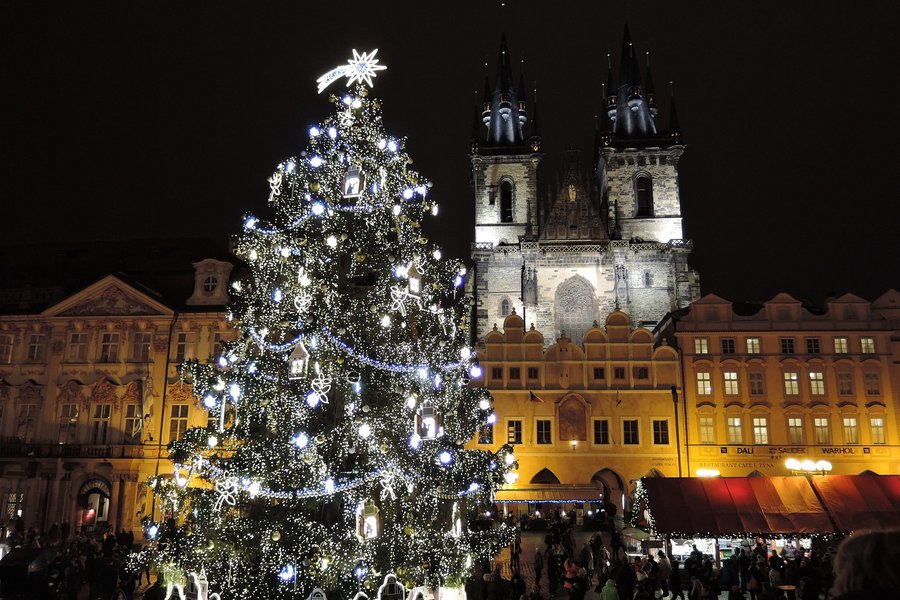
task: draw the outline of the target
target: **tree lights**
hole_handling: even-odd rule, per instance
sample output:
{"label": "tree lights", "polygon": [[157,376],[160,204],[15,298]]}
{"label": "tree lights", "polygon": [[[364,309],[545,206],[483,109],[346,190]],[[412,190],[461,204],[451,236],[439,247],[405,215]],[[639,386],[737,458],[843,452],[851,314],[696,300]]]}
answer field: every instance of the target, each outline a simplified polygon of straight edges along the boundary
{"label": "tree lights", "polygon": [[235,250],[249,265],[248,275],[233,283],[232,322],[240,334],[215,363],[190,363],[185,376],[203,408],[210,412],[210,427],[190,430],[168,449],[178,468],[174,479],[160,477],[151,483],[169,518],[164,523],[146,522],[145,531],[152,544],[139,558],[154,562],[171,590],[189,587],[189,574],[206,573],[210,593],[229,599],[306,598],[322,591],[332,600],[389,595],[385,590],[460,586],[474,561],[487,560],[512,538],[508,527],[476,532],[467,529],[465,515],[491,500],[494,489],[509,479],[516,462],[509,446],[496,453],[462,448],[493,415],[488,391],[467,386],[469,378],[482,375],[467,344],[469,306],[458,292],[466,273],[460,262],[444,259],[422,234],[421,225],[438,205],[426,195],[432,185],[410,169],[404,142],[384,134],[379,100],[370,99],[365,86],[380,68],[372,53],[359,55],[340,74],[360,83],[344,98],[332,97],[332,116],[310,128],[307,148],[279,165],[269,181],[271,217],[247,216]]}

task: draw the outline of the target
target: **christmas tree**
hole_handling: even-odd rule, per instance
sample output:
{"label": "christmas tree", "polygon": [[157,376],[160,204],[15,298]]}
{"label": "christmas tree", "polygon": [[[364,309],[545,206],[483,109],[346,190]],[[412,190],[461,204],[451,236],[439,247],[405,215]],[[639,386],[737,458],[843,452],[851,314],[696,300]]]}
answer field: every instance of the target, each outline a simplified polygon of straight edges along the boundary
{"label": "christmas tree", "polygon": [[413,598],[419,586],[426,597],[439,588],[460,588],[475,563],[488,559],[512,538],[508,526],[479,531],[469,529],[467,516],[489,502],[496,487],[514,476],[515,461],[510,446],[495,452],[462,449],[478,429],[494,421],[489,393],[468,383],[482,374],[467,343],[470,306],[462,292],[467,270],[459,261],[443,259],[422,231],[423,220],[439,211],[430,194],[431,184],[411,169],[404,141],[384,133],[379,100],[370,98],[367,87],[381,68],[374,54],[354,54],[354,60],[320,78],[320,92],[334,80],[347,76],[349,93],[330,97],[335,109],[326,121],[310,128],[307,148],[279,165],[270,179],[269,220],[248,216],[235,251],[249,266],[247,275],[232,282],[233,298],[228,315],[238,334],[214,363],[187,364],[184,377],[209,413],[209,427],[192,429],[168,448],[175,467],[174,477],[160,477],[150,482],[167,519],[144,523],[151,545],[141,556],[154,563],[170,595],[195,594],[224,600],[321,597],[350,600],[360,593],[372,598]]}

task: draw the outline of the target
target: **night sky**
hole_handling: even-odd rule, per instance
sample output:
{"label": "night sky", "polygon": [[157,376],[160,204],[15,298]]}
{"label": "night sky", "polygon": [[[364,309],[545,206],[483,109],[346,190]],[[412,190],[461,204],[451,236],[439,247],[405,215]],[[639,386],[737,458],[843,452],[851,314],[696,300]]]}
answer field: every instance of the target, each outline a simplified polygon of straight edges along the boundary
{"label": "night sky", "polygon": [[871,300],[900,282],[900,119],[897,112],[900,70],[900,3],[896,0],[838,1],[570,2],[465,1],[441,2],[33,2],[4,2],[0,11],[3,112],[3,165],[0,192],[4,241],[28,241],[201,235],[220,241],[239,231],[242,213],[264,211],[268,178],[277,163],[304,148],[307,128],[329,114],[328,94],[316,95],[316,77],[350,59],[351,49],[374,50],[388,69],[377,76],[374,95],[382,98],[387,132],[406,137],[415,168],[432,181],[443,212],[425,228],[452,256],[467,257],[474,227],[467,153],[477,92],[482,90],[487,56],[493,78],[501,31],[507,33],[512,60],[524,63],[529,88],[537,84],[545,159],[543,188],[551,181],[565,148],[577,145],[588,168],[608,51],[617,62],[626,19],[639,52],[650,50],[663,127],[668,123],[668,80],[674,80],[680,122],[687,146],[680,168],[685,234],[695,242],[691,263],[700,272],[702,289],[735,300],[767,300],[780,290],[819,303],[830,293],[851,291]]}

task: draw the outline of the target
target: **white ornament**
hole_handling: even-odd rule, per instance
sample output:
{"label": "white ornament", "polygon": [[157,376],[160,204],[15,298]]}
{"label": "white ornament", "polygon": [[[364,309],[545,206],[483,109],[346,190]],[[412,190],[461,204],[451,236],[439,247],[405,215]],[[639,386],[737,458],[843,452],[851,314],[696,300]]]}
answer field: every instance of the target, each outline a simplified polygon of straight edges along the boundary
{"label": "white ornament", "polygon": [[387,574],[383,584],[378,588],[377,595],[377,600],[404,600],[406,596],[406,590],[402,584],[398,582],[396,576],[393,574]]}
{"label": "white ornament", "polygon": [[276,171],[268,180],[270,186],[271,192],[271,196],[279,196],[281,192],[281,188],[283,176],[281,171]]}
{"label": "white ornament", "polygon": [[380,483],[382,488],[381,493],[381,499],[384,500],[388,499],[392,500],[396,500],[396,495],[394,489],[394,487],[397,476],[395,472],[391,470],[384,470],[381,475],[381,479]]}
{"label": "white ornament", "polygon": [[331,70],[317,79],[318,87],[318,93],[322,93],[332,82],[341,77],[348,77],[347,87],[356,82],[366,83],[369,87],[373,87],[372,78],[377,76],[377,71],[385,70],[387,66],[379,65],[379,60],[375,58],[378,50],[374,50],[369,53],[359,53],[353,48],[353,58],[349,60],[347,65],[343,65]]}
{"label": "white ornament", "polygon": [[[321,371],[318,361],[315,364],[315,370],[317,375],[311,382],[312,391],[309,394],[314,395],[317,401],[316,404],[321,403],[328,404],[328,399],[327,394],[330,392],[332,379]],[[307,399],[309,402],[309,395]]]}
{"label": "white ornament", "polygon": [[220,495],[212,507],[216,511],[220,511],[224,504],[231,506],[236,506],[236,495],[238,491],[238,479],[235,477],[226,477],[226,479],[215,481],[215,489]]}
{"label": "white ornament", "polygon": [[290,369],[289,374],[289,379],[300,379],[306,376],[308,368],[309,356],[309,352],[301,339],[294,348],[289,358]]}

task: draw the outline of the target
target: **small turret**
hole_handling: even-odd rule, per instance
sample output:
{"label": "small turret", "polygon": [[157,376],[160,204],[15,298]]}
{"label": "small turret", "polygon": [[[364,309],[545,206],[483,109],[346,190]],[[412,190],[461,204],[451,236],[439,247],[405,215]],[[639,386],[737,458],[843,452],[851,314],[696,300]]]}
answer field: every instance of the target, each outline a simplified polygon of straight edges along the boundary
{"label": "small turret", "polygon": [[527,121],[526,98],[524,74],[521,74],[517,94],[517,103],[518,115],[520,126],[524,126]]}
{"label": "small turret", "polygon": [[613,123],[615,123],[617,108],[617,99],[616,90],[617,88],[614,83],[611,54],[607,52],[608,71],[607,82],[604,88],[604,94],[607,118]]}

